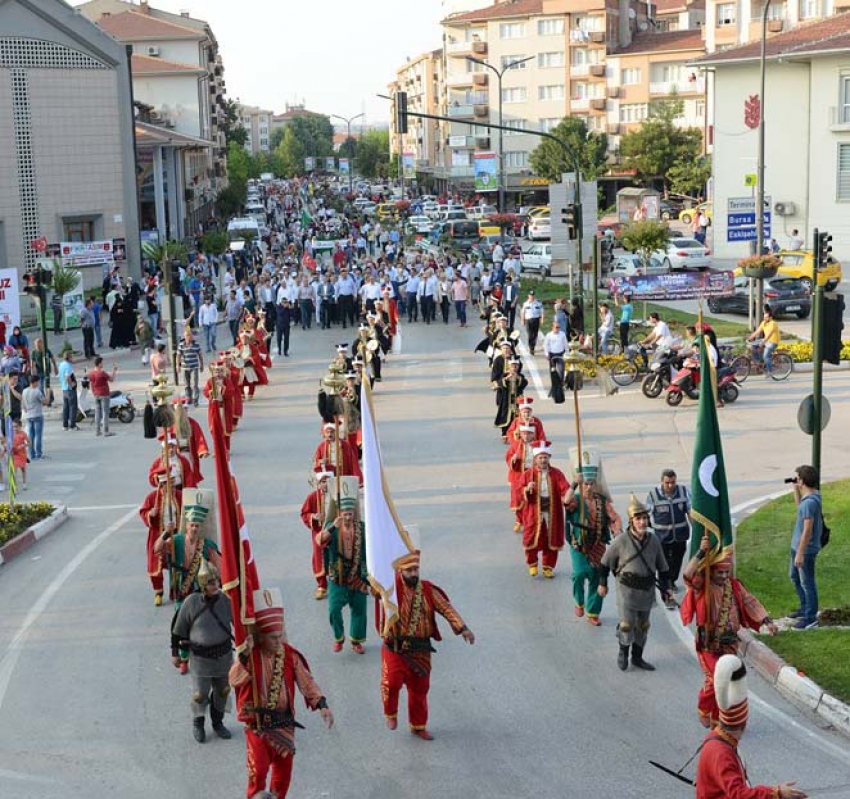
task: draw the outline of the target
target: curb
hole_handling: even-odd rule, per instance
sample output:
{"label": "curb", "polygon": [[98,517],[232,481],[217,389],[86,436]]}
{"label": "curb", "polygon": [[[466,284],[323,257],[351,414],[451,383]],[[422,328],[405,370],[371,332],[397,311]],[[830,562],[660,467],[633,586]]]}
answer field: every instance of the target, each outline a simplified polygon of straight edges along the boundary
{"label": "curb", "polygon": [[39,541],[65,523],[69,518],[67,506],[63,505],[56,505],[52,514],[17,536],[0,548],[0,566],[9,562],[29,549]]}
{"label": "curb", "polygon": [[815,713],[822,718],[837,731],[850,738],[850,706],[822,690],[817,684],[788,664],[764,643],[756,639],[751,631],[741,630],[739,634],[740,645],[739,650],[740,656],[779,692],[793,703]]}

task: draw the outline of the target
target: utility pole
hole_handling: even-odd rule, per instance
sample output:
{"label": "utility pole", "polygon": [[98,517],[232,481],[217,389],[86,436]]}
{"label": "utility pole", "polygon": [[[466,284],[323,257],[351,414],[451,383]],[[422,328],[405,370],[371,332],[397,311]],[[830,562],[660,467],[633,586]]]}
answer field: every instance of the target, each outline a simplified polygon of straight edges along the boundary
{"label": "utility pole", "polygon": [[[329,118],[337,119],[346,123],[347,129],[347,134],[346,143],[351,142],[351,126],[353,121],[365,116],[365,113],[361,113],[349,118],[343,117],[339,115],[332,114]],[[348,172],[349,178],[349,194],[351,194],[353,189],[352,162],[351,154],[349,151],[349,168]]]}

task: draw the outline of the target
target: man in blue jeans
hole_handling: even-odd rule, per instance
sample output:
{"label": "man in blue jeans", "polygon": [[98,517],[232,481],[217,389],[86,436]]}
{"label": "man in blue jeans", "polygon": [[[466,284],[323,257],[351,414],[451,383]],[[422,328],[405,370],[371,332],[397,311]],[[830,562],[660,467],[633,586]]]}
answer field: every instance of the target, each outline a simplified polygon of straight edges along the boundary
{"label": "man in blue jeans", "polygon": [[819,476],[816,467],[804,465],[797,468],[794,480],[794,497],[797,508],[797,516],[791,544],[790,576],[798,596],[800,604],[800,608],[789,616],[797,620],[793,629],[800,630],[812,629],[818,626],[818,597],[815,571],[816,559],[821,547],[821,538],[823,521],[821,496],[818,490]]}
{"label": "man in blue jeans", "polygon": [[58,368],[58,375],[63,397],[62,421],[64,430],[78,430],[77,422],[78,410],[76,377],[73,368],[73,351],[67,350]]}

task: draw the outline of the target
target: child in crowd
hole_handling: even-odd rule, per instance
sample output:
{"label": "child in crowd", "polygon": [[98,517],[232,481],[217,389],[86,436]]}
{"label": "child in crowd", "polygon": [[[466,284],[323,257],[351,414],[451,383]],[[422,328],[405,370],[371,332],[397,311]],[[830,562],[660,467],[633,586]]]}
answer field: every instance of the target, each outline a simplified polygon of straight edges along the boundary
{"label": "child in crowd", "polygon": [[28,451],[30,444],[30,440],[27,434],[22,428],[22,423],[20,419],[14,420],[14,435],[12,447],[12,465],[16,472],[16,478],[19,471],[22,479],[22,489],[27,491],[27,475]]}

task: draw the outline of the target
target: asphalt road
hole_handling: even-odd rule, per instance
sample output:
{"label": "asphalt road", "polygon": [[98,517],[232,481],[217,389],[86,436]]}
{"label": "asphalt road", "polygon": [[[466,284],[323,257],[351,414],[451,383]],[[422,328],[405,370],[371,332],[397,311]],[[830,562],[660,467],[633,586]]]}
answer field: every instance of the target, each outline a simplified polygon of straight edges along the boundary
{"label": "asphalt road", "polygon": [[[271,386],[250,406],[234,441],[232,458],[262,579],[283,588],[290,640],[306,654],[337,718],[330,733],[299,704],[299,745],[291,798],[349,798],[630,796],[675,799],[693,796],[692,790],[648,765],[651,758],[679,769],[704,737],[694,708],[701,679],[689,635],[665,608],[655,609],[647,657],[659,668],[655,673],[619,672],[616,666],[615,600],[608,597],[599,630],[572,616],[567,558],[552,581],[529,579],[508,508],[503,446],[492,426],[494,408],[483,357],[472,353],[479,330],[440,325],[404,328],[404,354],[390,360],[375,400],[390,488],[403,519],[421,527],[424,575],[446,589],[478,639],[473,647],[447,634],[434,660],[430,726],[437,740],[427,744],[407,734],[404,713],[394,734],[384,727],[379,694],[379,647],[371,628],[365,656],[332,653],[326,603],[313,600],[309,537],[298,516],[319,431],[314,391],[343,332],[293,331],[292,359],[276,359]],[[120,427],[112,439],[62,432],[50,421],[44,446],[51,459],[33,467],[28,499],[54,499],[71,505],[72,521],[0,572],[0,796],[16,799],[245,795],[243,732],[229,716],[235,739],[198,745],[191,737],[188,678],[177,675],[167,657],[171,607],[154,608],[143,561],[145,535],[135,510],[147,491],[146,473],[157,445],[142,438],[141,423]],[[581,395],[585,443],[599,448],[621,514],[632,489],[644,496],[663,467],[673,466],[688,480],[696,409],[688,400],[676,412],[629,389],[607,399],[590,390]],[[721,411],[733,505],[782,489],[782,478],[808,459],[809,440],[796,429],[796,404],[809,390],[809,376],[794,375],[785,383],[747,381],[736,404]],[[755,782],[798,778],[805,789],[847,783],[850,761],[848,742],[812,721],[752,676],[751,724],[742,749]],[[536,403],[560,465],[575,437],[571,403],[557,407],[538,394]],[[850,374],[830,373],[824,385],[833,407],[830,433],[850,426]],[[839,435],[824,438],[825,480],[850,474],[850,453]],[[118,374],[123,385],[142,383],[143,373],[128,363]],[[829,796],[850,796],[850,787]]]}

